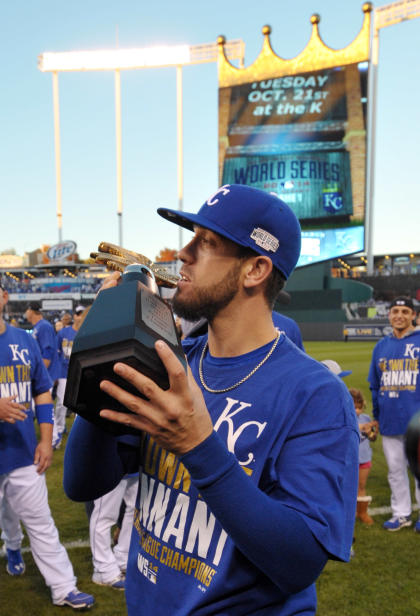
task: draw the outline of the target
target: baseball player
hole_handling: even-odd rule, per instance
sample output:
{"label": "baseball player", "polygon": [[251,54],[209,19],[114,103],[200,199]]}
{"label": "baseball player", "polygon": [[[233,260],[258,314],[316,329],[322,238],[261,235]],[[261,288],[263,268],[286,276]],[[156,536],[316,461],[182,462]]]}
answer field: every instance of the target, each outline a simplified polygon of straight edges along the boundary
{"label": "baseball player", "polygon": [[[73,320],[71,313],[65,312],[61,315],[61,317],[60,319],[63,325],[63,327],[67,327],[71,325]],[[84,309],[84,307],[82,306],[78,306],[75,310],[76,312],[76,310],[81,308]]]}
{"label": "baseball player", "polygon": [[[293,344],[273,325],[272,308],[276,296],[295,266],[300,252],[300,227],[291,209],[275,196],[247,186],[225,185],[207,200],[197,214],[160,209],[160,215],[195,232],[193,238],[180,252],[181,276],[173,302],[175,314],[192,321],[205,316],[209,324],[206,335],[183,341],[189,365],[188,375],[162,339],[154,346],[168,373],[170,388],[165,391],[128,365],[116,363],[113,370],[140,392],[138,397],[105,380],[100,387],[127,407],[127,414],[104,409],[100,416],[141,430],[141,446],[137,448],[124,441],[77,417],[68,439],[65,456],[64,484],[67,494],[78,501],[100,496],[117,484],[128,469],[142,468],[126,577],[126,602],[129,616],[185,616],[193,614],[227,614],[231,616],[316,614],[315,581],[329,558],[349,561],[357,492],[358,428],[351,398],[343,383]],[[105,287],[117,284],[118,272],[110,276]]]}
{"label": "baseball player", "polygon": [[[138,483],[138,473],[124,477],[116,487],[108,493],[94,501],[89,526],[89,533],[94,572],[91,580],[97,584],[110,587],[117,590],[124,590],[127,563]],[[125,505],[125,510],[117,543],[112,550],[111,544],[111,527],[117,523],[121,504],[124,499]]]}
{"label": "baseball player", "polygon": [[[4,543],[4,547],[7,555],[7,560],[6,569],[10,576],[19,576],[24,574],[26,568],[20,550],[24,536],[21,527],[20,520],[11,508],[7,498],[3,497],[0,503],[0,518],[1,538]],[[8,550],[5,547],[7,544]]]}
{"label": "baseball player", "polygon": [[[63,327],[57,334],[57,346],[60,368],[57,384],[54,425],[53,436],[53,449],[57,449],[60,447],[63,435],[65,431],[65,424],[67,409],[64,405],[64,397],[70,356],[74,339],[83,321],[84,315],[86,308],[80,305],[75,308],[73,318],[73,324]],[[67,315],[71,316],[66,313],[63,318]]]}
{"label": "baseball player", "polygon": [[[282,332],[299,348],[303,351],[305,351],[300,330],[298,324],[293,319],[273,310],[272,315],[274,326]],[[189,322],[184,319],[178,319],[181,323],[181,332],[182,338],[191,337],[196,337],[205,334],[207,331],[208,324],[206,319],[200,319],[198,322],[194,323]]]}
{"label": "baseball player", "polygon": [[46,320],[42,317],[41,310],[41,303],[32,300],[28,305],[24,315],[27,320],[33,327],[32,335],[38,343],[43,361],[47,369],[53,384],[58,377],[60,368],[57,350],[56,337],[54,327]]}
{"label": "baseball player", "polygon": [[[24,315],[27,321],[33,326],[32,335],[37,342],[41,352],[41,356],[51,378],[52,386],[54,389],[60,374],[60,363],[57,350],[57,342],[55,329],[47,320],[42,317],[41,308],[41,304],[36,301],[31,301],[28,305]],[[57,440],[53,443],[54,449],[57,443]],[[53,398],[55,394],[52,389]],[[54,413],[54,424],[55,422],[55,411]]]}
{"label": "baseball player", "polygon": [[274,325],[281,331],[299,348],[303,351],[305,351],[300,330],[298,325],[293,319],[273,310],[272,316]]}
{"label": "baseball player", "polygon": [[[52,461],[52,443],[53,406],[50,392],[51,381],[42,359],[37,343],[26,331],[7,325],[2,318],[3,309],[8,299],[8,294],[0,285],[0,504],[4,497],[10,510],[25,526],[35,562],[51,591],[53,604],[62,606],[67,605],[75,609],[88,608],[95,602],[92,596],[78,591],[72,566],[65,549],[59,541],[58,533],[49,509],[45,473]],[[9,545],[7,535],[5,541],[8,562],[6,570],[13,575],[20,575],[25,570],[20,551],[16,545]],[[41,439],[37,442],[34,423],[33,401]]]}
{"label": "baseball player", "polygon": [[[388,480],[391,491],[391,501],[392,517],[382,525],[387,531],[397,531],[412,524],[411,515],[411,497],[409,480],[407,472],[407,460],[404,448],[404,435],[411,418],[420,407],[420,381],[419,377],[420,333],[413,324],[416,315],[412,300],[408,297],[398,297],[391,302],[388,316],[393,332],[378,342],[374,349],[368,378],[372,395],[373,413],[374,419],[378,421],[382,439],[383,450],[388,466]],[[416,502],[420,505],[420,487],[416,480],[415,489]],[[415,526],[415,531],[420,533],[420,517]]]}

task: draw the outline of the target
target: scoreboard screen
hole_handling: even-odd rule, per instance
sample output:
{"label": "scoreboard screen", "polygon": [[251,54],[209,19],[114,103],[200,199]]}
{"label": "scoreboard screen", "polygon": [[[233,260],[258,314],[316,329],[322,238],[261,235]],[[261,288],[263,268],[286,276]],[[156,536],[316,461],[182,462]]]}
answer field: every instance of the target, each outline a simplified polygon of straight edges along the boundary
{"label": "scoreboard screen", "polygon": [[367,61],[236,85],[218,90],[220,101],[229,101],[227,135],[220,135],[226,145],[222,165],[222,184],[245,184],[275,193],[293,209],[300,221],[303,233],[302,251],[299,266],[361,251],[364,247],[364,234],[366,169]]}

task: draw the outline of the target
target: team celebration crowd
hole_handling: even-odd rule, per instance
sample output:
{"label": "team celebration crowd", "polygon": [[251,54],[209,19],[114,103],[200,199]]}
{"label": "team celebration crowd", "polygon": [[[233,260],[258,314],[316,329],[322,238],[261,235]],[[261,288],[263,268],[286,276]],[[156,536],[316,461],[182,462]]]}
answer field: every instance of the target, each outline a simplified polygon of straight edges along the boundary
{"label": "team celebration crowd", "polygon": [[[50,512],[45,475],[55,452],[66,441],[63,485],[68,498],[85,503],[92,557],[92,581],[113,591],[125,591],[128,616],[249,615],[309,616],[316,613],[316,581],[329,559],[347,562],[353,555],[354,519],[369,526],[375,523],[369,511],[368,477],[373,462],[371,443],[380,436],[388,472],[392,516],[383,525],[384,531],[395,532],[411,525],[420,534],[420,518],[414,518],[404,437],[410,420],[420,408],[420,316],[411,297],[394,297],[387,310],[392,331],[375,345],[368,376],[372,400],[366,400],[361,390],[346,387],[347,370],[330,357],[319,363],[306,353],[297,323],[272,309],[300,254],[300,224],[290,208],[275,196],[243,185],[224,185],[208,198],[196,214],[159,208],[158,215],[195,233],[179,253],[180,279],[171,303],[188,366],[187,371],[173,352],[163,328],[152,349],[168,374],[168,390],[117,358],[113,369],[118,380],[103,379],[99,387],[124,410],[100,409],[100,418],[121,429],[105,430],[101,424],[76,416],[65,405],[67,375],[74,341],[91,308],[80,304],[50,324],[38,301],[30,301],[23,316],[29,331],[4,319],[9,294],[0,282],[0,521],[7,573],[17,578],[26,572],[21,547],[25,528],[34,561],[51,592],[52,604],[81,610],[93,607],[95,597],[79,589],[73,567]],[[100,294],[120,286],[121,274],[113,271],[104,282]],[[420,507],[420,482],[415,479],[415,499]]]}

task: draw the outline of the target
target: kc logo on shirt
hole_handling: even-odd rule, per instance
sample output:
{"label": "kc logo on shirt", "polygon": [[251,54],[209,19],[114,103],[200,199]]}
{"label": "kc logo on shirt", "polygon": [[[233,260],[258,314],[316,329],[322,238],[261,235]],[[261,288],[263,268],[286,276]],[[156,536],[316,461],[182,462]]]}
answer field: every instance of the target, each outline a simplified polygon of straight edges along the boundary
{"label": "kc logo on shirt", "polygon": [[404,357],[410,357],[411,359],[415,359],[419,358],[420,351],[420,347],[416,346],[412,343],[408,344],[406,344],[405,352],[404,353]]}
{"label": "kc logo on shirt", "polygon": [[30,361],[28,357],[29,352],[27,348],[23,348],[19,351],[19,345],[17,344],[10,344],[8,345],[12,352],[12,361],[21,361],[24,365],[28,366],[30,365]]}
{"label": "kc logo on shirt", "polygon": [[[251,404],[238,401],[227,396],[227,404],[225,408],[214,425],[214,430],[217,431],[223,423],[227,423],[227,428],[228,432],[227,437],[227,446],[229,451],[234,454],[237,440],[247,428],[253,427],[257,432],[256,438],[259,438],[266,426],[268,422],[260,422],[253,420],[244,422],[235,428],[233,418],[239,413],[245,409],[251,407]],[[247,460],[238,460],[238,463],[243,466],[252,462],[254,458],[253,452],[249,452]]]}

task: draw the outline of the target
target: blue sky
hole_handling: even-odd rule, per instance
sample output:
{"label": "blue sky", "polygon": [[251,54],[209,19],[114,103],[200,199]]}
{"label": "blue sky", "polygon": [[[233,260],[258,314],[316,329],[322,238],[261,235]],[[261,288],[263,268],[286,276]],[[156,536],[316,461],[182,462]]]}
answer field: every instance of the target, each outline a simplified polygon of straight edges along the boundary
{"label": "blue sky", "polygon": [[[363,21],[362,1],[304,0],[293,3],[282,0],[213,0],[207,4],[188,0],[149,2],[138,0],[74,0],[70,3],[59,0],[22,0],[1,4],[2,95],[0,99],[1,144],[0,153],[0,202],[1,216],[0,251],[13,247],[18,254],[58,241],[56,210],[52,94],[52,77],[37,70],[37,55],[45,51],[64,51],[115,47],[118,34],[119,47],[212,43],[220,33],[228,38],[245,40],[245,65],[252,63],[260,51],[263,39],[260,28],[267,23],[272,27],[271,43],[276,53],[285,58],[295,57],[305,46],[311,33],[310,15],[321,14],[320,33],[325,43],[334,48],[346,47],[357,34]],[[419,251],[420,127],[418,104],[420,97],[420,18],[381,30],[378,90],[374,252],[378,254]],[[176,146],[176,70],[166,68],[123,72],[122,79],[123,171],[123,245],[154,258],[162,247],[178,248],[178,229],[155,214],[157,206],[177,207]],[[115,148],[114,75],[109,72],[60,74],[60,102],[63,216],[63,239],[74,239],[83,258],[103,240],[118,243]],[[184,68],[184,210],[195,211],[217,186],[217,64],[207,64]]]}

